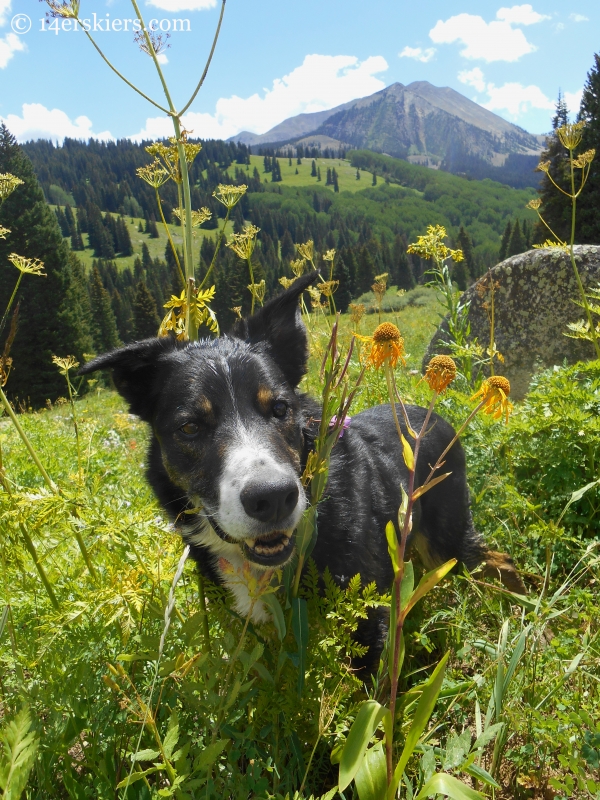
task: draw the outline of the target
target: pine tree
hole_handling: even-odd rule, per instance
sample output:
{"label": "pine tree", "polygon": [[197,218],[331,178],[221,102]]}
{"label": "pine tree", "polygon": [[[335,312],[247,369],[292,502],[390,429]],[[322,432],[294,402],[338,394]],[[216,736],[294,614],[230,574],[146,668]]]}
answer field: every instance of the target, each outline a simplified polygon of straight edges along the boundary
{"label": "pine tree", "polygon": [[55,210],[56,215],[61,231],[63,238],[70,236],[70,232],[68,223],[65,215],[59,205]]}
{"label": "pine tree", "polygon": [[152,267],[152,261],[147,244],[143,241],[142,248],[142,253],[141,266],[143,270],[147,273]]}
{"label": "pine tree", "polygon": [[472,243],[470,238],[463,226],[460,226],[458,238],[458,246],[462,251],[464,256],[463,261],[455,263],[453,269],[453,278],[461,291],[465,291],[474,276],[475,270],[474,257]]}
{"label": "pine tree", "polygon": [[337,311],[345,314],[352,299],[350,272],[341,254],[337,254],[334,264],[334,270],[333,279],[339,281],[339,285],[334,297]]}
{"label": "pine tree", "polygon": [[368,245],[364,245],[361,249],[358,259],[358,269],[356,277],[357,291],[360,294],[367,292],[371,289],[376,273],[374,260]]}
{"label": "pine tree", "polygon": [[361,169],[357,168],[356,173],[356,180],[360,180],[361,178],[360,170]]}
{"label": "pine tree", "polygon": [[138,224],[138,233],[143,233],[144,231],[144,230],[141,219]]}
{"label": "pine tree", "polygon": [[332,181],[334,189],[334,192],[338,193],[339,191],[338,175],[336,170],[333,167],[332,174]]}
{"label": "pine tree", "polygon": [[148,289],[144,281],[139,281],[137,288],[133,308],[134,334],[137,340],[148,338],[156,336],[160,322],[157,310],[157,306],[154,298]]}
{"label": "pine tree", "polygon": [[326,179],[326,184],[327,186],[332,185],[333,181],[332,180],[332,172],[330,167],[327,168]]}
{"label": "pine tree", "polygon": [[295,255],[295,247],[290,233],[287,228],[281,241],[281,258],[284,260],[290,260],[294,259]]}
{"label": "pine tree", "polygon": [[512,231],[512,225],[510,219],[507,222],[501,241],[499,255],[499,260],[500,262],[506,259],[508,254],[508,249],[511,237]]}
{"label": "pine tree", "polygon": [[372,186],[376,186],[377,184],[377,177],[376,172],[373,172],[372,175]]}
{"label": "pine tree", "polygon": [[[561,143],[556,132],[558,128],[568,123],[568,110],[563,95],[559,92],[552,124],[552,132],[546,139],[546,147],[540,158],[541,163],[550,161],[549,172],[556,183],[567,191],[570,191],[570,170],[568,160],[568,153]],[[571,204],[569,199],[553,185],[548,174],[544,173],[540,184],[539,192],[542,203],[541,212],[544,219],[557,236],[567,241],[570,236],[571,216]],[[543,223],[537,222],[535,230],[535,238],[539,244],[551,237],[550,233]]]}
{"label": "pine tree", "polygon": [[73,236],[76,232],[76,222],[71,207],[67,205],[64,212],[65,219],[68,227],[68,236]]}
{"label": "pine tree", "polygon": [[408,259],[406,242],[400,234],[397,234],[394,241],[392,257],[394,266],[392,271],[393,283],[397,285],[399,289],[409,290],[415,287],[415,280],[411,266]]}
{"label": "pine tree", "polygon": [[521,229],[519,220],[517,219],[513,228],[508,246],[507,255],[509,257],[525,252],[526,248],[526,244]]}
{"label": "pine tree", "polygon": [[321,172],[320,165],[317,169],[317,180],[319,183],[322,179],[321,176]]}
{"label": "pine tree", "polygon": [[28,258],[37,258],[44,262],[45,278],[25,275],[16,298],[20,305],[18,331],[10,352],[14,361],[6,391],[12,399],[30,400],[32,407],[43,406],[47,398],[55,399],[65,393],[64,379],[50,359],[53,354],[61,356],[72,354],[81,362],[88,343],[83,318],[79,304],[74,302],[77,278],[74,274],[68,246],[64,241],[55,215],[46,202],[29,160],[5,125],[0,124],[0,173],[10,173],[25,181],[0,206],[0,224],[11,231],[5,239],[0,239],[0,309],[5,308],[16,284],[18,272],[8,260],[8,255],[14,252]]}
{"label": "pine tree", "polygon": [[598,210],[600,209],[600,53],[596,53],[594,57],[594,63],[588,75],[584,89],[578,118],[586,122],[581,145],[577,152],[581,153],[593,148],[597,151],[591,167],[587,182],[577,203],[578,214],[577,221],[577,242],[582,243],[600,244],[600,222]]}
{"label": "pine tree", "polygon": [[115,316],[112,308],[110,295],[105,289],[97,264],[92,267],[89,290],[92,319],[92,333],[94,344],[94,348],[97,353],[102,353],[118,347],[121,343],[119,338]]}
{"label": "pine tree", "polygon": [[313,158],[311,168],[311,177],[317,177],[317,171],[316,162]]}
{"label": "pine tree", "polygon": [[297,176],[299,173],[298,169],[296,166],[295,173]]}

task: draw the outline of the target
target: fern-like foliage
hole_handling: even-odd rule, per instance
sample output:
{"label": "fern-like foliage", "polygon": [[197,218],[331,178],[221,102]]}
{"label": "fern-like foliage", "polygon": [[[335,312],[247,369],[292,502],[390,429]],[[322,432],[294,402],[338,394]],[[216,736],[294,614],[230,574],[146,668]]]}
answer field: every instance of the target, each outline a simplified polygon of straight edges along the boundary
{"label": "fern-like foliage", "polygon": [[36,732],[32,729],[33,725],[32,717],[28,708],[23,708],[13,721],[9,722],[0,732],[0,790],[2,800],[19,800],[25,788],[34,763],[39,742]]}

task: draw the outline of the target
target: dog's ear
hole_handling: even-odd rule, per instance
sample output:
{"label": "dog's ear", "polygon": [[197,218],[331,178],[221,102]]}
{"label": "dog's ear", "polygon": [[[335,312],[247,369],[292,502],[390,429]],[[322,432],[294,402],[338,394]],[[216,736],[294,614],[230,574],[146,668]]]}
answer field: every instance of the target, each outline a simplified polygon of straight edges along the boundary
{"label": "dog's ear", "polygon": [[247,319],[237,320],[230,334],[251,344],[266,343],[273,358],[291,385],[296,387],[307,370],[308,352],[308,344],[305,326],[302,320],[299,305],[299,300],[304,290],[318,279],[318,272],[312,272],[299,278],[286,290],[265,304],[257,313]]}
{"label": "dog's ear", "polygon": [[154,390],[161,356],[177,348],[177,342],[170,337],[161,337],[136,342],[97,357],[80,368],[79,374],[83,375],[104,369],[111,369],[116,390],[128,401],[131,412],[147,422],[151,421],[155,394]]}

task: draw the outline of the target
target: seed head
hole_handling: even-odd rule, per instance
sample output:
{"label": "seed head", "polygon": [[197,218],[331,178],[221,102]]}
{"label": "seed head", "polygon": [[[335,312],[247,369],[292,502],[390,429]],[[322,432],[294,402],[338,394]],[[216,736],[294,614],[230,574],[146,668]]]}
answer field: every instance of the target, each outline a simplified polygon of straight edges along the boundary
{"label": "seed head", "polygon": [[312,262],[314,255],[314,243],[312,239],[305,243],[299,244],[297,248],[298,252],[303,259]]}
{"label": "seed head", "polygon": [[44,266],[43,262],[35,258],[27,258],[12,252],[8,257],[9,261],[22,273],[40,276],[47,276],[43,271]]}
{"label": "seed head", "polygon": [[4,227],[0,225],[0,239],[6,239],[7,235],[11,233],[10,229]]}
{"label": "seed head", "polygon": [[70,370],[75,368],[79,366],[79,362],[71,354],[63,358],[56,356],[52,356],[52,360],[54,364],[58,367],[62,375],[67,375]]}
{"label": "seed head", "polygon": [[541,199],[540,198],[537,198],[530,200],[525,207],[533,210],[537,210],[541,207],[542,203]]}
{"label": "seed head", "polygon": [[291,261],[290,266],[293,272],[296,277],[300,277],[305,271],[306,267],[306,261],[303,257],[295,260]]}
{"label": "seed head", "polygon": [[336,251],[335,249],[331,249],[325,252],[325,253],[322,257],[324,261],[333,261],[335,257]]}
{"label": "seed head", "polygon": [[137,176],[156,189],[160,188],[170,177],[169,173],[161,164],[157,157],[152,163],[146,166],[136,169]]}
{"label": "seed head", "polygon": [[426,369],[426,373],[424,379],[432,390],[438,393],[443,392],[455,378],[457,373],[456,365],[453,359],[446,355],[437,355],[431,359]]}
{"label": "seed head", "polygon": [[593,161],[596,152],[593,148],[586,151],[580,155],[573,161],[573,165],[578,168],[582,169]]}
{"label": "seed head", "polygon": [[549,160],[545,161],[541,161],[536,168],[536,170],[541,171],[545,173],[548,173],[551,166],[551,162],[552,161]]}

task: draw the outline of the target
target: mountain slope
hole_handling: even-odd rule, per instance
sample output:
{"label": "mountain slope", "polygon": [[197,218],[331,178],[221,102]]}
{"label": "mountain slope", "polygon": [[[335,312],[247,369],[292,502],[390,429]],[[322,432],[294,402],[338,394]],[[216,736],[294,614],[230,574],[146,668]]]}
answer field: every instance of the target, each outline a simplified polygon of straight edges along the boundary
{"label": "mountain slope", "polygon": [[[355,100],[330,110],[290,118],[261,136],[245,132],[229,139],[255,146],[295,143],[318,146],[325,141],[329,147],[348,147],[384,153],[422,165],[477,177],[490,177],[501,181],[509,175],[526,175],[525,184],[536,185],[538,178],[531,175],[543,146],[544,138],[530,133],[493,113],[448,87],[436,87],[425,81],[416,81],[407,86],[396,83],[370,96]],[[506,166],[506,176],[498,169]]]}

